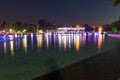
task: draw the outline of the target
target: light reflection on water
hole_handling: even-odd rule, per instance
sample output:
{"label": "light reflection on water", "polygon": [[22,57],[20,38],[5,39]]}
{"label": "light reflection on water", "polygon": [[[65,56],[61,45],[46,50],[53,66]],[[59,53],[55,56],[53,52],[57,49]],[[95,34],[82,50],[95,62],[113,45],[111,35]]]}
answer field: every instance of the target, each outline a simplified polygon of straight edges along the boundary
{"label": "light reflection on water", "polygon": [[[24,39],[20,39],[6,42],[0,42],[0,65],[1,63],[0,71],[1,71],[0,80],[22,80],[20,79],[25,80],[23,79],[30,80],[34,78],[34,77],[38,75],[41,76],[49,73],[54,71],[65,67],[72,64],[88,58],[98,54],[98,52],[106,51],[111,49],[117,47],[118,45],[119,40],[118,39],[110,38],[109,36],[101,35],[102,34],[98,35],[94,36],[95,35],[85,35],[77,34],[55,35],[37,35],[33,34],[35,35],[24,35]],[[2,77],[5,79],[1,79]],[[10,76],[10,77],[8,76],[9,74]],[[116,42],[117,40],[118,42]]]}
{"label": "light reflection on water", "polygon": [[15,55],[14,54],[14,45],[13,41],[10,41],[10,46],[11,56]]}
{"label": "light reflection on water", "polygon": [[6,43],[2,43],[4,44],[4,53],[5,55],[7,51],[6,47]]}
{"label": "light reflection on water", "polygon": [[[24,52],[22,53],[28,53],[28,49],[30,53],[32,51],[30,50],[36,51],[40,52],[38,51],[42,49],[46,50],[49,49],[54,50],[54,49],[58,50],[59,49],[63,49],[64,51],[65,52],[71,49],[72,51],[73,49],[76,53],[80,53],[81,49],[82,48],[86,46],[90,45],[94,46],[93,45],[98,48],[98,52],[102,51],[101,50],[102,44],[103,44],[105,39],[105,35],[104,34],[94,35],[90,35],[74,34],[70,34],[60,35],[62,34],[57,35],[53,34],[55,35],[45,35],[39,34],[41,35],[34,35],[30,36],[24,35],[24,39],[20,40],[20,39],[13,41],[7,42],[3,42],[3,53],[6,54],[10,49],[10,54],[13,56],[15,53],[16,52],[17,54],[17,50],[20,50]],[[9,44],[10,46],[10,47],[8,46]],[[53,48],[54,47],[56,48]]]}
{"label": "light reflection on water", "polygon": [[45,35],[46,43],[47,48],[49,48],[49,42],[50,44],[49,40],[49,36]]}
{"label": "light reflection on water", "polygon": [[102,42],[102,35],[99,35],[98,38],[98,50],[100,51],[101,46]]}
{"label": "light reflection on water", "polygon": [[76,44],[75,42],[76,47],[76,51],[79,52],[80,48],[80,37],[81,36],[77,35],[75,40]]}
{"label": "light reflection on water", "polygon": [[27,53],[27,35],[24,35],[23,42],[23,48],[25,53]]}
{"label": "light reflection on water", "polygon": [[37,35],[37,44],[38,48],[41,48],[42,47],[43,39],[43,35]]}
{"label": "light reflection on water", "polygon": [[33,37],[33,33],[31,36],[31,45],[33,51],[33,44],[34,46]]}

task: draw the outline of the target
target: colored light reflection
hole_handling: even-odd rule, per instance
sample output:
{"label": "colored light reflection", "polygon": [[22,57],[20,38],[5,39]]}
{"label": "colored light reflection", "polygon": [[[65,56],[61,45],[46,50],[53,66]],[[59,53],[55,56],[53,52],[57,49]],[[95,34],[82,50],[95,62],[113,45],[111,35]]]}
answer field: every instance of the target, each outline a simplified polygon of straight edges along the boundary
{"label": "colored light reflection", "polygon": [[[59,48],[63,47],[65,52],[67,50],[67,48],[72,48],[72,45],[74,45],[75,49],[76,52],[79,52],[80,51],[80,43],[82,43],[82,35],[77,35],[77,34],[75,35],[73,34],[58,35],[58,43],[59,43]],[[81,37],[81,40],[80,40]],[[80,42],[81,41],[81,42]]]}
{"label": "colored light reflection", "polygon": [[79,52],[80,48],[80,36],[78,34],[76,37],[76,42],[75,40],[76,44],[75,43],[76,46],[76,52]]}
{"label": "colored light reflection", "polygon": [[19,38],[18,40],[18,48],[20,48],[21,47],[20,40]]}
{"label": "colored light reflection", "polygon": [[39,34],[41,35],[37,35],[37,44],[38,48],[41,48],[42,46],[43,39],[43,35]]}
{"label": "colored light reflection", "polygon": [[86,36],[82,36],[82,45],[85,45],[86,40]]}
{"label": "colored light reflection", "polygon": [[120,34],[108,34],[108,36],[116,38],[120,38]]}
{"label": "colored light reflection", "polygon": [[63,36],[64,48],[65,52],[66,51],[67,45],[67,36]]}
{"label": "colored light reflection", "polygon": [[54,36],[54,45],[56,45],[56,43],[57,39],[55,38],[57,38],[55,33]]}
{"label": "colored light reflection", "polygon": [[58,35],[58,40],[60,49],[62,46],[62,36],[60,35]]}
{"label": "colored light reflection", "polygon": [[103,34],[102,37],[102,45],[104,43],[105,39],[105,34]]}
{"label": "colored light reflection", "polygon": [[24,50],[26,54],[27,51],[27,35],[24,35],[23,44]]}
{"label": "colored light reflection", "polygon": [[94,42],[93,40],[95,46],[96,45],[98,44],[98,35],[94,35]]}
{"label": "colored light reflection", "polygon": [[31,46],[33,50],[33,33],[31,36]]}
{"label": "colored light reflection", "polygon": [[4,52],[6,55],[7,50],[6,46],[6,42],[4,42],[3,46],[4,44]]}
{"label": "colored light reflection", "polygon": [[49,36],[47,34],[46,39],[46,43],[48,49],[49,47]]}
{"label": "colored light reflection", "polygon": [[33,33],[31,33],[31,37],[33,37]]}
{"label": "colored light reflection", "polygon": [[18,48],[18,41],[16,39],[15,44],[16,51]]}
{"label": "colored light reflection", "polygon": [[11,56],[15,55],[14,54],[14,45],[13,41],[10,41],[10,46]]}
{"label": "colored light reflection", "polygon": [[100,33],[98,36],[98,50],[100,51],[101,50],[102,40],[102,35]]}
{"label": "colored light reflection", "polygon": [[68,44],[70,49],[71,47],[72,40],[73,38],[72,39],[73,36],[74,35],[69,35],[68,38]]}
{"label": "colored light reflection", "polygon": [[15,33],[14,37],[17,38],[18,37],[16,33]]}
{"label": "colored light reflection", "polygon": [[68,49],[66,48],[71,48],[71,44],[72,46],[74,39],[73,41],[74,38],[72,34],[66,34],[62,35],[58,35],[58,40],[59,48],[62,48],[63,46],[64,50],[65,51]]}
{"label": "colored light reflection", "polygon": [[[21,41],[21,39],[17,39],[17,42],[16,40],[10,41],[10,49],[11,55],[14,55],[15,51],[16,51],[22,48],[25,53],[27,53],[27,50],[30,50],[26,48],[30,48],[26,45],[28,45],[31,44],[29,45],[33,48],[32,52],[35,48],[34,47],[36,46],[38,51],[39,50],[42,49],[40,48],[44,46],[44,48],[53,49],[50,47],[55,47],[56,49],[59,48],[61,50],[67,51],[68,52],[70,50],[74,52],[79,53],[81,50],[82,52],[83,47],[85,47],[85,48],[90,45],[94,46],[94,47],[98,48],[99,51],[101,51],[101,48],[105,38],[105,35],[104,34],[100,34],[96,33],[97,34],[92,34],[92,35],[88,33],[86,36],[83,34],[59,34],[58,36],[58,34],[51,36],[53,35],[44,35],[40,34],[35,36],[32,35],[27,37],[27,35],[24,35],[24,37]],[[5,42],[3,43],[4,53],[6,54],[8,50],[7,42]],[[34,45],[34,41],[37,44],[37,45]],[[29,40],[26,39],[30,39],[32,41],[30,42]],[[107,35],[111,36],[112,34],[111,35],[109,34]],[[114,36],[116,35],[114,34],[113,34]],[[51,40],[55,39],[54,40],[54,41]],[[117,34],[116,36],[118,36]],[[37,39],[34,39],[35,38]],[[28,41],[28,44],[27,42]],[[43,45],[44,44],[46,45]]]}
{"label": "colored light reflection", "polygon": [[[105,36],[104,34],[100,34],[98,33],[92,34],[90,33],[89,35],[89,32],[87,36],[83,35],[75,34],[61,34],[54,36],[54,40],[58,40],[54,42],[58,42],[59,48],[62,48],[63,46],[65,52],[67,48],[72,48],[72,45],[76,46],[75,47],[76,52],[79,52],[80,51],[80,47],[84,46],[87,46],[84,44],[91,44],[91,43],[98,47],[99,51],[100,51],[102,43],[103,44]],[[47,43],[49,43],[50,39],[49,37],[46,37],[46,44],[48,44],[48,45],[46,46],[49,47],[51,45],[53,44],[49,44]],[[81,45],[82,42],[82,46]]]}

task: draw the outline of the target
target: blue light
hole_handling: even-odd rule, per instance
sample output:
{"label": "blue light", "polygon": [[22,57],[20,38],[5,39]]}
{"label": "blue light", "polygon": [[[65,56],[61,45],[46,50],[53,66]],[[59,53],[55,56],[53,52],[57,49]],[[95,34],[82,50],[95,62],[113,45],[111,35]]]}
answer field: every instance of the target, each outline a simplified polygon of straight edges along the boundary
{"label": "blue light", "polygon": [[31,37],[33,37],[33,33],[31,33]]}
{"label": "blue light", "polygon": [[94,35],[97,36],[98,34],[98,32],[95,32]]}
{"label": "blue light", "polygon": [[19,37],[16,35],[18,34],[13,35],[15,36],[15,38]]}

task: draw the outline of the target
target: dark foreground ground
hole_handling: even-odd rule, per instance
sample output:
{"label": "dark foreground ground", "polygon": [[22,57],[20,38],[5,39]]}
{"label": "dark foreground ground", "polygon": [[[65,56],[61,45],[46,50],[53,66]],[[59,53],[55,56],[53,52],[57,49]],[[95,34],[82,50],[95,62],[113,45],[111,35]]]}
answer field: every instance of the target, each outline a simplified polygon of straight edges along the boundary
{"label": "dark foreground ground", "polygon": [[120,80],[120,47],[117,48],[113,49],[100,54],[93,57],[91,57],[87,59],[71,65],[56,71],[45,75],[40,77],[38,77],[32,80]]}

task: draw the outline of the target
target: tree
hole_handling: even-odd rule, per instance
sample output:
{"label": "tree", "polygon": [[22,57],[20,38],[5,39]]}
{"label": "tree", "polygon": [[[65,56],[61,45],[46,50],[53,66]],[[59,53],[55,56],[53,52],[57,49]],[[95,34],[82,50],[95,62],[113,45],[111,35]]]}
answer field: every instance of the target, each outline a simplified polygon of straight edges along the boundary
{"label": "tree", "polygon": [[111,25],[105,24],[107,25],[103,25],[103,31],[111,31],[112,30]]}
{"label": "tree", "polygon": [[118,6],[120,4],[120,0],[114,0],[113,4],[114,6]]}
{"label": "tree", "polygon": [[6,21],[1,21],[0,24],[0,29],[4,29],[6,24]]}
{"label": "tree", "polygon": [[120,30],[120,21],[115,21],[111,24],[112,28],[114,26],[116,26],[117,29]]}
{"label": "tree", "polygon": [[117,26],[113,25],[112,28],[112,32],[116,33],[118,31]]}
{"label": "tree", "polygon": [[28,23],[24,23],[23,26],[24,26],[24,30],[25,28],[28,33],[35,32],[36,32],[36,26],[33,24]]}
{"label": "tree", "polygon": [[92,30],[93,32],[93,28],[87,24],[85,24],[84,27],[85,27],[85,31],[91,32]]}
{"label": "tree", "polygon": [[17,30],[21,31],[23,30],[23,26],[22,22],[18,21],[16,21],[16,22],[12,24],[16,27],[17,31],[19,31]]}
{"label": "tree", "polygon": [[41,18],[38,22],[39,26],[44,30],[48,28],[48,22],[46,20],[42,19]]}
{"label": "tree", "polygon": [[44,19],[40,19],[38,22],[38,24],[40,27],[41,28],[44,30],[48,30],[55,29],[59,26],[61,26],[55,23],[51,22],[50,22]]}

